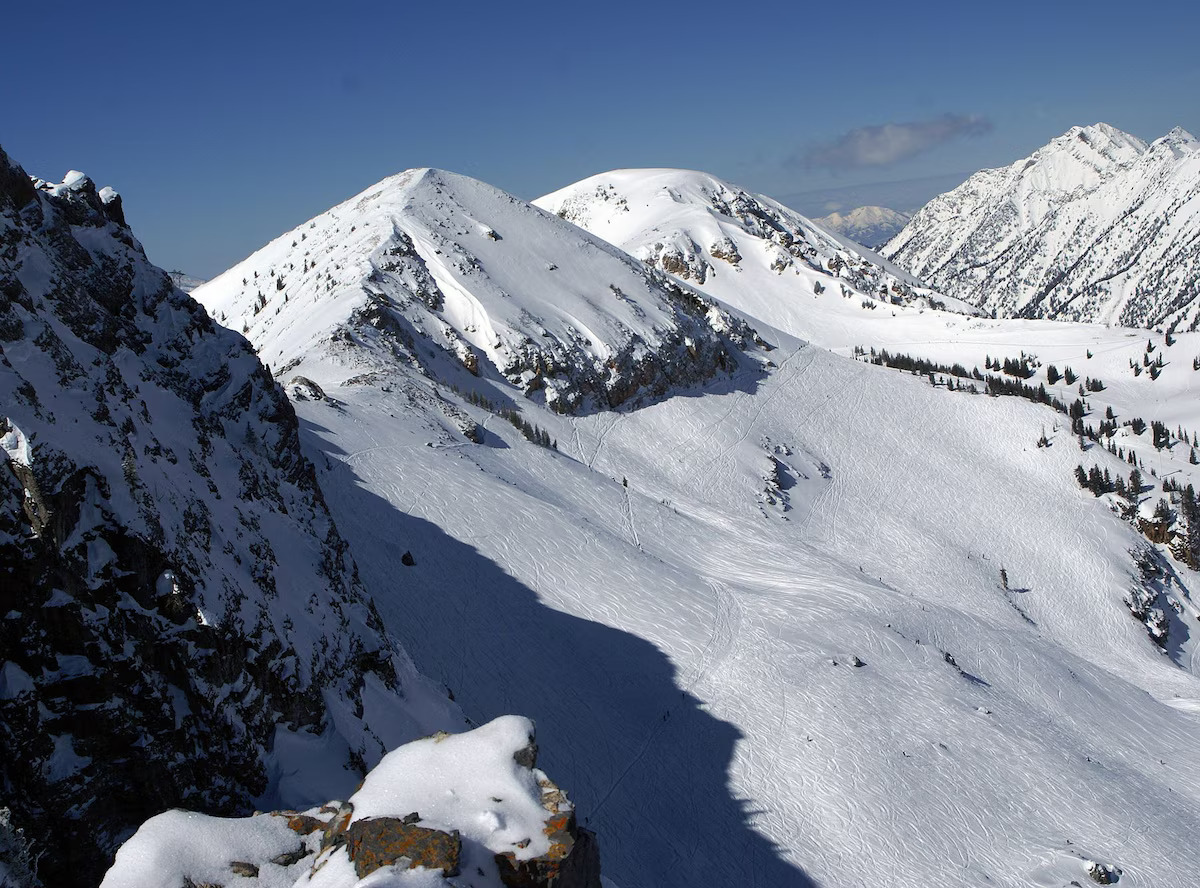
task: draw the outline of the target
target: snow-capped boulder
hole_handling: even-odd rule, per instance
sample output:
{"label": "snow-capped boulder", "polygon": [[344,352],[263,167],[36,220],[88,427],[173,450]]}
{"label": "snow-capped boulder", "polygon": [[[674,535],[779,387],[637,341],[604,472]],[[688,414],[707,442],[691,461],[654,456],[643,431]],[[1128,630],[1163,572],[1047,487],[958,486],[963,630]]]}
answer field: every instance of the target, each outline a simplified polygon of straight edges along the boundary
{"label": "snow-capped boulder", "polygon": [[392,878],[395,884],[432,886],[468,884],[477,888],[600,888],[599,858],[594,835],[576,825],[572,804],[537,767],[532,721],[508,715],[464,734],[438,734],[403,746],[386,755],[347,802],[334,802],[303,812],[286,811],[229,820],[174,810],[150,819],[120,850],[101,888],[177,888],[181,885],[226,884],[235,876],[237,886],[345,888]]}
{"label": "snow-capped boulder", "polygon": [[701,295],[571,225],[482,182],[441,170],[417,169],[392,176],[276,240],[193,293],[219,321],[244,332],[271,366],[291,368],[314,354],[331,355],[343,368],[316,379],[322,386],[387,378],[399,366],[415,366],[436,379],[447,359],[474,374],[498,377],[561,413],[603,409],[662,394],[734,369],[738,352],[754,344],[755,332]]}
{"label": "snow-capped boulder", "polygon": [[176,804],[227,814],[247,813],[263,798],[306,804],[315,767],[331,786],[350,785],[390,747],[416,736],[463,723],[456,709],[386,633],[326,507],[313,467],[300,451],[297,420],[286,397],[243,338],[220,327],[145,257],[111,194],[79,172],[56,184],[31,179],[0,151],[0,630],[0,783],[13,820],[41,853],[41,879],[56,886],[94,885],[114,848],[144,818]]}

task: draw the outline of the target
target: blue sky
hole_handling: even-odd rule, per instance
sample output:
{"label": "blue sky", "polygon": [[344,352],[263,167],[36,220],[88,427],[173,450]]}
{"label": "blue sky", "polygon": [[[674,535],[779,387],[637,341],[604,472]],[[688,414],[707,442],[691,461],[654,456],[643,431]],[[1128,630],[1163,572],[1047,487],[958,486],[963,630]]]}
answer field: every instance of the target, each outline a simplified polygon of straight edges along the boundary
{"label": "blue sky", "polygon": [[0,59],[1,145],[32,174],[56,179],[73,167],[122,192],[130,222],[155,263],[211,277],[281,233],[394,171],[432,165],[475,176],[528,199],[604,169],[637,166],[695,167],[774,196],[957,174],[1012,162],[1074,125],[1104,121],[1151,140],[1177,124],[1200,132],[1200,3],[1165,0],[1148,4],[1085,2],[783,4],[779,3],[399,3],[355,2],[42,3],[4,12],[6,40]]}

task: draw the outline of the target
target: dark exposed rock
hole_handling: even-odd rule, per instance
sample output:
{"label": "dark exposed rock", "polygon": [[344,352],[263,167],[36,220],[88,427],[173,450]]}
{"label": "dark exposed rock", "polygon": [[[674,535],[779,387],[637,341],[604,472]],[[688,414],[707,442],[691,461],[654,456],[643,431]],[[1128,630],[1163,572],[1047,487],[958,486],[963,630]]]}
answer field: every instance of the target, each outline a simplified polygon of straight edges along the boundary
{"label": "dark exposed rock", "polygon": [[525,860],[519,860],[515,851],[494,855],[502,883],[510,888],[601,888],[599,849],[595,834],[588,830],[578,827],[574,812],[564,793],[547,778],[540,781],[542,789],[542,803],[549,813],[544,832],[550,842],[550,848],[545,854]]}
{"label": "dark exposed rock", "polygon": [[401,557],[401,563],[405,566],[415,566],[415,559],[410,551],[405,551]]}

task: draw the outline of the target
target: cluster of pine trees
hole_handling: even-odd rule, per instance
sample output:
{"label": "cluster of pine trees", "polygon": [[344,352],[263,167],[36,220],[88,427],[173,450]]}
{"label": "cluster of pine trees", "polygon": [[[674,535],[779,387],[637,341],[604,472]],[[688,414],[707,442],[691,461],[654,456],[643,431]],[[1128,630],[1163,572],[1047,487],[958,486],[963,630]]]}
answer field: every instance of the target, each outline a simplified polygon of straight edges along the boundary
{"label": "cluster of pine trees", "polygon": [[464,391],[455,385],[451,385],[452,389],[470,403],[506,420],[520,431],[527,440],[537,445],[548,449],[557,450],[557,440],[553,439],[547,430],[526,420],[516,408],[499,406],[485,396],[472,390]]}
{"label": "cluster of pine trees", "polygon": [[1136,467],[1131,471],[1128,481],[1121,475],[1112,476],[1107,468],[1102,470],[1098,465],[1093,465],[1089,470],[1080,465],[1076,465],[1075,478],[1081,487],[1090,491],[1097,497],[1109,493],[1116,493],[1131,506],[1136,507],[1144,485],[1142,473]]}

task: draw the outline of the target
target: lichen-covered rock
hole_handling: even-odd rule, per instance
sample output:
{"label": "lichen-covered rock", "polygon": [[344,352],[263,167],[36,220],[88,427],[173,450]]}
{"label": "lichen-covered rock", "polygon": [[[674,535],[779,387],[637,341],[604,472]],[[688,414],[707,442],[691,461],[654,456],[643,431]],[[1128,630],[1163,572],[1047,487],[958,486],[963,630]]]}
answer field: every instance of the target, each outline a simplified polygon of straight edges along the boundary
{"label": "lichen-covered rock", "polygon": [[401,818],[382,817],[356,821],[345,831],[346,852],[354,865],[356,874],[361,878],[384,866],[391,866],[407,859],[407,868],[421,867],[441,870],[446,877],[458,875],[462,844],[458,830],[444,831],[422,827]]}

